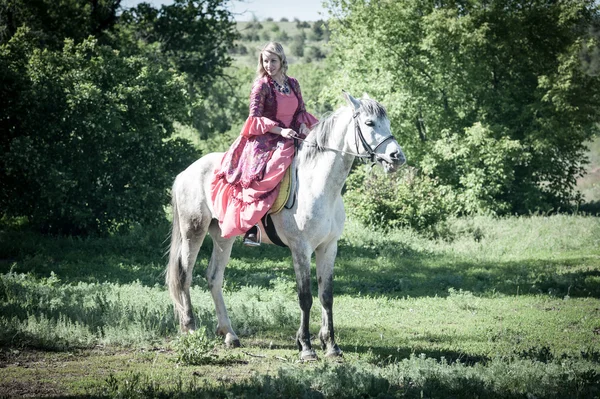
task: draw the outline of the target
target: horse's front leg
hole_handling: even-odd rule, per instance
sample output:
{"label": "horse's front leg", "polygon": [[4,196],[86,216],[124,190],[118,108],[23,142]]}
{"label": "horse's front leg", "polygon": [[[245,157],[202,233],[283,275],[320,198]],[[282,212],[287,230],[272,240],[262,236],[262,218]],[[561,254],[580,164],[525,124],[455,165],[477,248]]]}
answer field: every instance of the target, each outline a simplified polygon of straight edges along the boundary
{"label": "horse's front leg", "polygon": [[301,360],[317,360],[317,356],[311,345],[310,339],[309,324],[310,310],[312,306],[312,297],[310,279],[310,263],[311,251],[304,249],[300,250],[292,250],[292,254],[297,284],[298,298],[301,311],[301,317],[300,326],[296,336],[296,340],[300,353]]}
{"label": "horse's front leg", "polygon": [[316,257],[316,266],[318,283],[319,297],[322,307],[322,321],[319,336],[323,349],[326,350],[326,357],[333,357],[342,356],[342,352],[335,341],[333,318],[333,274],[334,264],[337,252],[337,240],[317,248],[315,253]]}

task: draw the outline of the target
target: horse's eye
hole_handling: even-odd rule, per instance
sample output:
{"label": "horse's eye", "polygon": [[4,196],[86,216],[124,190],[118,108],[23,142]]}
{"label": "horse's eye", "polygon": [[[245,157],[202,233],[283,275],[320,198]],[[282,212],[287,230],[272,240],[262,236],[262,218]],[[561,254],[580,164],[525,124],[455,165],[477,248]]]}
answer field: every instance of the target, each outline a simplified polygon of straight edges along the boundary
{"label": "horse's eye", "polygon": [[369,120],[364,123],[368,126],[373,126],[376,124],[371,120]]}

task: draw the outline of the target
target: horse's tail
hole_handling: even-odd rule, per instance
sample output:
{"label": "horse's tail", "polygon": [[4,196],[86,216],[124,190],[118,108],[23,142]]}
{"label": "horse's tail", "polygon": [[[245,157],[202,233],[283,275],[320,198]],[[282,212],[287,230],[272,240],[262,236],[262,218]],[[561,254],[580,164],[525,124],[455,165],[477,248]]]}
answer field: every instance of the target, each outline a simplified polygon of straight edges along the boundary
{"label": "horse's tail", "polygon": [[184,310],[182,301],[183,291],[183,281],[185,277],[183,268],[181,264],[182,259],[181,255],[182,237],[180,227],[175,184],[172,190],[172,214],[173,219],[172,223],[171,240],[169,252],[169,260],[166,272],[166,284],[169,290],[174,306],[175,313],[178,319]]}

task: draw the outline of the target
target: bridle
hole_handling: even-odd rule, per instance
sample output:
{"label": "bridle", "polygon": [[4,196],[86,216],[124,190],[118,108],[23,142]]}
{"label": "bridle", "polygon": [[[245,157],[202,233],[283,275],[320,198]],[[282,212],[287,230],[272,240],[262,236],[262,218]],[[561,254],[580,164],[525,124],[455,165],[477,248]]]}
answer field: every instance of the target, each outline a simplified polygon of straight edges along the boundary
{"label": "bridle", "polygon": [[[337,149],[323,146],[321,148],[331,151],[355,156],[367,162],[369,160],[373,163],[377,162],[378,156],[376,150],[390,140],[395,140],[395,137],[391,134],[376,144],[374,148],[367,142],[361,130],[358,118],[359,113],[355,112],[352,117],[354,122],[354,128],[356,148],[356,153],[354,153]],[[306,145],[316,146],[316,143],[307,141],[304,139],[296,136],[295,139],[302,140]],[[359,153],[359,141],[365,150],[366,154]]]}
{"label": "bridle", "polygon": [[395,137],[391,134],[385,138],[381,141],[373,148],[370,145],[366,140],[363,134],[359,124],[358,117],[359,113],[357,112],[353,114],[354,125],[355,127],[355,134],[356,152],[359,153],[359,148],[358,141],[360,141],[367,154],[361,155],[362,159],[368,158],[372,163],[376,163],[377,157],[376,150],[385,143],[390,140],[395,140]]}

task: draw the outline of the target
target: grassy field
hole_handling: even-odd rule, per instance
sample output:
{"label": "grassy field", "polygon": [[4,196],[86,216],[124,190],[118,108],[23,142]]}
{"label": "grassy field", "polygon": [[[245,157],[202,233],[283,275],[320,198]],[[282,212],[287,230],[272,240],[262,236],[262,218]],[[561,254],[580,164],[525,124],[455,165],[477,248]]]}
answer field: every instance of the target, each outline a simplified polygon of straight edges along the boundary
{"label": "grassy field", "polygon": [[[206,264],[206,249],[197,266],[192,297],[204,333],[179,338],[168,294],[163,285],[165,238],[168,226],[151,231],[138,230],[127,236],[98,239],[46,238],[5,228],[0,234],[0,396],[129,397],[382,397],[421,398],[600,398],[600,218],[578,215],[539,216],[497,219],[486,217],[452,220],[440,240],[427,239],[405,229],[390,233],[370,232],[350,221],[342,238],[336,268],[334,311],[339,345],[344,351],[343,362],[300,363],[293,339],[300,319],[289,252],[277,247],[246,248],[237,243],[226,274],[225,293],[227,306],[244,347],[228,351],[212,334],[216,323],[212,302],[202,275]],[[311,331],[317,332],[320,316],[316,298],[311,318]]]}

